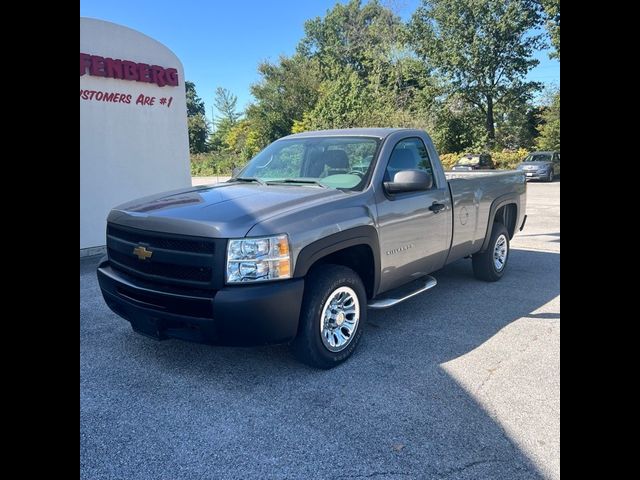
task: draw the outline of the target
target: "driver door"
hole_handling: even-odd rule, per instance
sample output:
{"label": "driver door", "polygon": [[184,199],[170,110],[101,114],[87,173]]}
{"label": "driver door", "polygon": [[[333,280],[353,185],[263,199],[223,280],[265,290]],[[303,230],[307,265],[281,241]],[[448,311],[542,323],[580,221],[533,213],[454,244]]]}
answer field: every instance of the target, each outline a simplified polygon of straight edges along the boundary
{"label": "driver door", "polygon": [[410,137],[401,140],[396,144],[388,160],[383,181],[391,181],[398,171],[413,169],[422,170],[434,176],[434,184],[430,190],[392,194],[385,192],[382,200],[378,204],[378,222],[382,272],[379,291],[389,290],[434,271],[444,266],[448,254],[451,235],[451,202],[447,183],[440,185],[433,174],[432,164],[422,138]]}

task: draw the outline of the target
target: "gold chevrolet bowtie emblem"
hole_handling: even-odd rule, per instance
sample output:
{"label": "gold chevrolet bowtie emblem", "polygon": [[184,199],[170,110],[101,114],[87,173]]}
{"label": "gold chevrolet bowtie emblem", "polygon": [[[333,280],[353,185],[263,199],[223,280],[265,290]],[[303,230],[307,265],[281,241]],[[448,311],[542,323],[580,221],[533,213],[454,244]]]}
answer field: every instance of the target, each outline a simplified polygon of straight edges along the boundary
{"label": "gold chevrolet bowtie emblem", "polygon": [[138,246],[133,250],[133,254],[137,256],[140,260],[144,260],[151,257],[153,253],[152,251],[148,250],[147,250],[145,246]]}

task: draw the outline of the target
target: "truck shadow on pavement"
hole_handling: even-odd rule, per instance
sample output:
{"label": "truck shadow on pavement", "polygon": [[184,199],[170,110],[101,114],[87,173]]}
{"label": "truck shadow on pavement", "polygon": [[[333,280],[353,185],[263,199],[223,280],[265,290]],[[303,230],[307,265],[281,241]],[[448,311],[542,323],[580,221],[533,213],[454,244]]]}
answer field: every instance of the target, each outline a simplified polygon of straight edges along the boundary
{"label": "truck shadow on pavement", "polygon": [[504,279],[494,284],[474,280],[469,261],[461,260],[433,274],[439,282],[437,287],[386,311],[369,311],[369,323],[356,353],[348,362],[330,371],[316,371],[296,362],[286,346],[254,348],[213,347],[174,340],[159,342],[134,334],[128,323],[112,313],[102,301],[95,275],[96,259],[81,261],[81,478],[325,478],[524,479],[546,477],[479,403],[441,365],[475,350],[505,327],[519,318],[557,319],[560,315],[534,312],[559,295],[559,254],[513,249]]}

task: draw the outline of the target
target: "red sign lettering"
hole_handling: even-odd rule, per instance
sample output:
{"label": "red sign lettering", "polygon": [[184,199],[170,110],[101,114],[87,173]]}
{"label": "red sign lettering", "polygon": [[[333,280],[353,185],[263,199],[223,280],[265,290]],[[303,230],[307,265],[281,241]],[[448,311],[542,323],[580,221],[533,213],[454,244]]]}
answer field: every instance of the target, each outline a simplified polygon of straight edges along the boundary
{"label": "red sign lettering", "polygon": [[124,60],[87,54],[80,52],[80,76],[87,74],[91,76],[96,76],[149,83],[153,83],[161,87],[166,86],[178,86],[179,82],[177,69],[173,68],[167,68],[157,65],[152,65]]}
{"label": "red sign lettering", "polygon": [[143,106],[153,106],[170,107],[173,99],[173,97],[164,97],[158,98],[154,96],[149,96],[141,93],[136,97],[134,103],[132,95],[123,93],[81,89],[80,92],[80,98],[83,100],[91,100],[100,102],[133,104]]}

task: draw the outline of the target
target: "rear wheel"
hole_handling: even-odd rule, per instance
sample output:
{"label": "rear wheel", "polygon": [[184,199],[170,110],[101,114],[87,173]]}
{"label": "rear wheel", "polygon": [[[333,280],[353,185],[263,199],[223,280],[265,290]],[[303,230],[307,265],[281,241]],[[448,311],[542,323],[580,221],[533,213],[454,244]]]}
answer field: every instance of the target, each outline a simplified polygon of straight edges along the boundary
{"label": "rear wheel", "polygon": [[298,334],[293,343],[293,351],[297,358],[308,365],[318,368],[328,369],[340,364],[352,355],[362,334],[362,327],[366,320],[367,312],[367,302],[365,289],[362,280],[352,269],[338,265],[320,265],[311,271],[305,281],[305,292],[302,305]]}
{"label": "rear wheel", "polygon": [[503,276],[507,263],[509,252],[509,234],[506,228],[501,222],[494,223],[490,240],[487,250],[481,253],[477,253],[472,256],[472,264],[475,277],[481,280],[492,282],[499,280]]}

